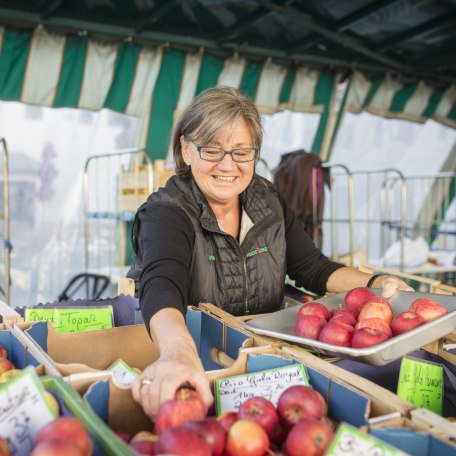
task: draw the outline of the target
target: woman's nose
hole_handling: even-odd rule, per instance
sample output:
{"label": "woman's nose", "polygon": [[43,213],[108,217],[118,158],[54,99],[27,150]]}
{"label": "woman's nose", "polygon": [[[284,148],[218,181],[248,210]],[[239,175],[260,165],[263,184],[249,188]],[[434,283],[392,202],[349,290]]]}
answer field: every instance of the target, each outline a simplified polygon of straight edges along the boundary
{"label": "woman's nose", "polygon": [[224,158],[219,162],[219,168],[222,169],[235,169],[237,166],[233,159],[231,154],[225,154]]}

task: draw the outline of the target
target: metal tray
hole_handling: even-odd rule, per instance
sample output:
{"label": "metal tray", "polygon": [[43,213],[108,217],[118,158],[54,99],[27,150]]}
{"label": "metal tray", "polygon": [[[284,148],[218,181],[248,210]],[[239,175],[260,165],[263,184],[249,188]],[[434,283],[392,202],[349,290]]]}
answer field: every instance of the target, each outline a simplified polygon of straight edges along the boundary
{"label": "metal tray", "polygon": [[[456,328],[456,297],[452,296],[436,294],[398,291],[393,297],[389,299],[394,315],[408,310],[409,306],[415,299],[428,297],[435,300],[447,309],[449,313],[438,319],[427,323],[410,331],[394,337],[382,343],[370,347],[359,349],[337,346],[306,338],[300,337],[294,334],[295,317],[301,305],[287,308],[261,317],[255,318],[245,323],[245,328],[253,332],[293,342],[297,344],[312,347],[318,352],[337,357],[349,358],[361,362],[378,366],[387,364],[419,348],[444,336]],[[329,309],[337,308],[343,303],[346,292],[317,300]],[[377,295],[381,295],[381,289],[373,289]]]}

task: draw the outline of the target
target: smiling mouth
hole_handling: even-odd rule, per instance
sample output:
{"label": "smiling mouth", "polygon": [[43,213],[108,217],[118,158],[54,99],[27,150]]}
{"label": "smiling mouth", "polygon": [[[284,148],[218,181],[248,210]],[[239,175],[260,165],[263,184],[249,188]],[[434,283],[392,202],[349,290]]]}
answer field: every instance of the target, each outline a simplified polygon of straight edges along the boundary
{"label": "smiling mouth", "polygon": [[220,182],[225,182],[229,183],[234,182],[237,177],[233,176],[213,176],[215,180],[219,181]]}

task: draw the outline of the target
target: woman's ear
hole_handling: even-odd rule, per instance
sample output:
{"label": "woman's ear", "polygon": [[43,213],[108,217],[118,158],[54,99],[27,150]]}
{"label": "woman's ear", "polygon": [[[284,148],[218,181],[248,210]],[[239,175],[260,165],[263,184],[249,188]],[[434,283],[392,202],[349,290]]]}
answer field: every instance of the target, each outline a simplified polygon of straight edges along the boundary
{"label": "woman's ear", "polygon": [[188,164],[190,161],[190,156],[189,143],[185,141],[185,139],[183,135],[181,135],[180,138],[181,149],[182,153],[182,157],[184,161],[184,162]]}

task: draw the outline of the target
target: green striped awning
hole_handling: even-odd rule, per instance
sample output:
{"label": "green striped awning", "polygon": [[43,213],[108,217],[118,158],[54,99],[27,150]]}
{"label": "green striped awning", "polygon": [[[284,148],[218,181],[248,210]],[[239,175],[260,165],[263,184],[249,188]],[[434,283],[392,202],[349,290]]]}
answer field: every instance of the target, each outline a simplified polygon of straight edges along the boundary
{"label": "green striped awning", "polygon": [[0,27],[0,99],[52,107],[68,107],[95,110],[106,108],[138,117],[140,125],[136,146],[147,148],[153,159],[166,157],[170,133],[174,123],[196,94],[209,87],[217,85],[227,85],[240,88],[249,94],[263,113],[271,114],[286,109],[301,112],[320,113],[320,122],[311,151],[326,158],[343,110],[358,112],[365,110],[379,115],[421,121],[431,118],[456,128],[456,111],[455,106],[456,88],[452,86],[444,90],[428,87],[422,82],[407,86],[388,76],[382,79],[369,79],[357,71],[352,74],[348,90],[337,119],[334,101],[340,74],[332,70],[318,70],[298,65],[281,66],[269,59],[261,62],[235,54],[228,58],[217,57],[204,52],[182,52],[163,45],[152,47],[141,46],[131,41],[99,42],[83,34],[78,36],[53,34],[38,26],[33,33]]}
{"label": "green striped awning", "polygon": [[262,62],[247,59],[237,54],[224,59],[207,54],[203,51],[188,53],[175,50],[166,46],[142,47],[130,41],[114,42],[98,42],[85,35],[67,36],[50,33],[40,26],[33,33],[0,28],[0,99],[52,107],[68,107],[95,110],[106,108],[138,117],[140,121],[140,131],[136,146],[146,147],[154,158],[165,158],[168,149],[170,132],[176,119],[190,103],[194,96],[210,86],[227,85],[240,88],[252,97],[261,111],[269,114],[286,109],[303,112],[320,113],[323,120],[313,146],[313,153],[320,152],[331,100],[335,91],[335,75],[328,71],[319,71],[297,66],[281,66],[269,60]]}

